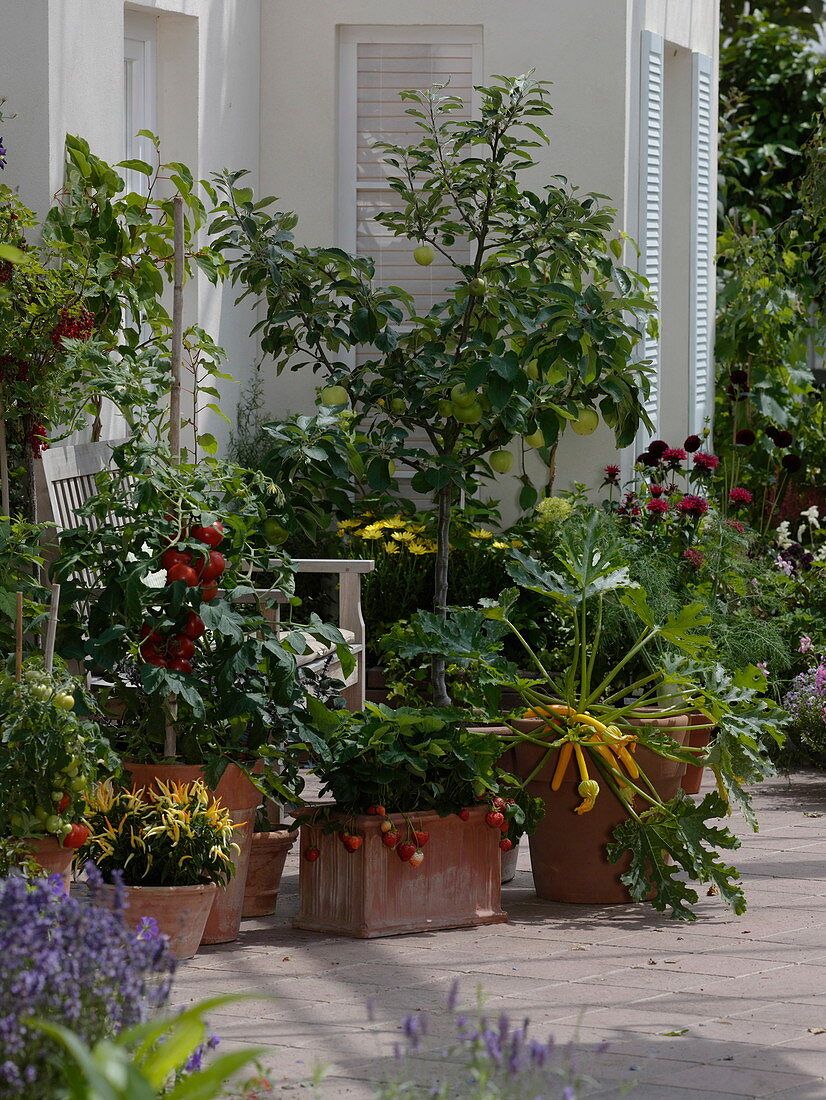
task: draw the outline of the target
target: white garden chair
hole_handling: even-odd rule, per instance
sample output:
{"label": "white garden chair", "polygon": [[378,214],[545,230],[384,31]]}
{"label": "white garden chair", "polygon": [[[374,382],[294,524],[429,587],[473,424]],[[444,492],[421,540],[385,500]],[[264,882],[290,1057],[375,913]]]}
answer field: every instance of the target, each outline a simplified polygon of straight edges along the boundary
{"label": "white garden chair", "polygon": [[[76,510],[96,492],[95,475],[110,466],[112,449],[123,441],[113,440],[45,450],[42,455],[42,468],[55,525],[60,532],[77,526]],[[330,574],[338,577],[339,608],[337,625],[356,658],[356,667],[346,681],[342,694],[349,709],[360,710],[364,707],[366,682],[366,633],[361,601],[361,577],[374,569],[374,561],[355,559],[308,559],[295,559],[299,573]],[[299,666],[309,671],[333,671],[332,665],[335,660],[334,646],[327,647],[311,639],[307,639],[311,651],[296,658]],[[287,597],[273,592],[280,603],[287,603]],[[93,578],[84,576],[84,583],[93,584]]]}

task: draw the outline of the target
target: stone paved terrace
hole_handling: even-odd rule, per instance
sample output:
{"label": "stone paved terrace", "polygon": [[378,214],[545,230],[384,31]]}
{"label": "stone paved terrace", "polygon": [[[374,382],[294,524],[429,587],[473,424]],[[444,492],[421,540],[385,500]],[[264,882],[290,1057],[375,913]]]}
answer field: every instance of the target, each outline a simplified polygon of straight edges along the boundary
{"label": "stone paved terrace", "polygon": [[[272,993],[275,1001],[235,1004],[214,1015],[211,1022],[227,1044],[260,1044],[270,1048],[265,1062],[276,1069],[283,1094],[365,1100],[373,1095],[369,1084],[386,1069],[402,1015],[420,1008],[439,1013],[452,982],[459,977],[464,1003],[472,1004],[480,982],[489,998],[485,1007],[493,1016],[505,1011],[518,1021],[527,1015],[540,1039],[552,1032],[560,1043],[572,1042],[580,1067],[597,1078],[582,1094],[607,1098],[629,1095],[636,1100],[733,1100],[745,1097],[787,1097],[796,1100],[826,1100],[826,776],[808,773],[769,782],[755,793],[761,828],[757,835],[736,824],[744,845],[734,856],[741,869],[749,904],[747,914],[734,918],[717,897],[703,895],[695,924],[680,923],[642,907],[585,907],[542,902],[533,895],[527,850],[522,852],[516,880],[502,892],[511,919],[507,925],[360,941],[298,931],[289,923],[296,906],[298,867],[295,847],[289,860],[276,917],[244,922],[239,943],[206,949],[180,970],[176,990],[179,1003],[218,992]],[[301,1088],[318,1062],[327,1063],[327,1076],[318,1088]],[[367,997],[376,998],[375,1023],[367,1022]],[[607,1053],[592,1053],[603,1039],[611,1043]],[[436,1053],[428,1067],[438,1071]]]}

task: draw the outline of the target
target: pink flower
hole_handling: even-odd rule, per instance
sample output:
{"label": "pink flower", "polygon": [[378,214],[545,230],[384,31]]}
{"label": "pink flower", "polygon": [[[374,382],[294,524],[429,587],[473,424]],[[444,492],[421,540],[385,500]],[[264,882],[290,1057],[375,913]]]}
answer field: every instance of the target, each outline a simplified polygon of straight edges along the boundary
{"label": "pink flower", "polygon": [[646,509],[651,515],[660,516],[665,515],[669,510],[669,506],[668,502],[662,499],[655,498],[648,501],[646,505]]}
{"label": "pink flower", "polygon": [[745,533],[745,528],[744,524],[737,520],[733,519],[726,520],[726,525],[741,534]]}
{"label": "pink flower", "polygon": [[762,672],[764,676],[769,677],[769,670],[767,662],[763,662],[757,662],[756,667]]}
{"label": "pink flower", "polygon": [[649,490],[652,496],[656,498],[661,497],[665,490],[661,484],[653,483],[649,486]]}
{"label": "pink flower", "polygon": [[661,454],[661,461],[675,468],[682,462],[687,460],[688,456],[687,452],[682,448],[668,448]]}
{"label": "pink flower", "polygon": [[808,636],[801,636],[798,652],[802,654],[808,653],[812,646],[812,639]]}
{"label": "pink flower", "polygon": [[693,464],[701,473],[710,473],[719,466],[719,457],[705,452],[697,452],[693,457]]}
{"label": "pink flower", "polygon": [[729,497],[730,504],[750,504],[753,498],[750,491],[741,487],[735,487],[730,490]]}
{"label": "pink flower", "polygon": [[708,512],[709,505],[706,499],[692,494],[687,494],[677,503],[677,510],[685,515],[699,517]]}
{"label": "pink flower", "polygon": [[617,465],[609,464],[604,469],[605,481],[612,484],[617,484],[619,479],[620,471],[620,467]]}
{"label": "pink flower", "polygon": [[697,568],[699,568],[703,563],[705,559],[704,555],[695,549],[690,548],[683,551],[683,557],[688,563]]}

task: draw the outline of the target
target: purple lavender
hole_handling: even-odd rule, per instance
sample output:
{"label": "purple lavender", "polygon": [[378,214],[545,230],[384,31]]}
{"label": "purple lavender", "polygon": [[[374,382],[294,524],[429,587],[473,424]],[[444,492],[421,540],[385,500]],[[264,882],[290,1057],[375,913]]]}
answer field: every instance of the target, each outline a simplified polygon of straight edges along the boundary
{"label": "purple lavender", "polygon": [[820,754],[826,753],[826,657],[821,657],[816,664],[797,676],[792,683],[792,688],[782,701],[789,716],[789,726],[800,738],[806,747]]}
{"label": "purple lavender", "polygon": [[[19,875],[0,881],[0,1100],[25,1100],[34,1096],[55,1096],[62,1081],[59,1058],[50,1061],[50,1043],[41,1032],[28,1027],[25,1021],[35,1018],[67,1025],[89,1044],[147,1019],[168,1001],[174,963],[164,940],[149,926],[137,934],[127,929],[120,916],[85,900],[64,896],[54,882],[42,878],[31,883]],[[92,893],[96,881],[92,873]]]}
{"label": "purple lavender", "polygon": [[0,137],[0,169],[5,169],[6,163],[7,150],[3,143],[3,139],[4,138]]}

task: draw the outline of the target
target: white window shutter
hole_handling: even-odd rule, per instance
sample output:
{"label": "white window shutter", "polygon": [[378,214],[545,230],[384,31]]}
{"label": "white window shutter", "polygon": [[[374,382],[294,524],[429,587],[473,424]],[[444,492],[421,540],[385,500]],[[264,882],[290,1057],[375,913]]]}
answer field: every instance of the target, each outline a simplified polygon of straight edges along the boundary
{"label": "white window shutter", "polygon": [[[474,79],[474,45],[470,42],[387,42],[358,42],[357,51],[356,201],[356,251],[358,255],[373,257],[376,262],[376,280],[378,285],[398,285],[413,295],[417,312],[426,312],[456,278],[455,268],[439,253],[430,266],[416,265],[412,254],[417,242],[394,236],[373,219],[380,211],[402,208],[402,199],[388,186],[387,177],[397,174],[397,169],[382,163],[383,154],[373,146],[381,140],[405,146],[417,142],[422,131],[406,111],[414,105],[400,99],[399,92],[406,90],[424,90],[435,84],[447,84],[447,93],[463,98],[465,110],[454,114],[454,118],[470,118]],[[461,244],[453,250],[460,262],[467,262],[467,246]]]}
{"label": "white window shutter", "polygon": [[692,58],[692,174],[690,313],[690,417],[691,431],[699,434],[713,413],[714,390],[712,345],[713,327],[713,289],[715,210],[712,174],[713,158],[713,78],[712,59],[706,55],[695,53]]}
{"label": "white window shutter", "polygon": [[[649,282],[650,293],[659,312],[661,304],[663,191],[664,71],[664,44],[662,36],[644,30],[642,37],[639,164],[638,241],[640,249],[640,271]],[[645,335],[642,345],[642,357],[650,362],[650,395],[646,403],[646,409],[657,431],[659,427],[661,375],[661,350],[659,336]]]}

